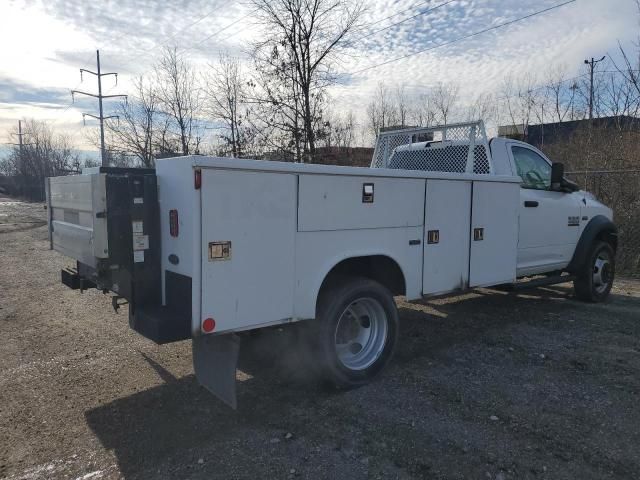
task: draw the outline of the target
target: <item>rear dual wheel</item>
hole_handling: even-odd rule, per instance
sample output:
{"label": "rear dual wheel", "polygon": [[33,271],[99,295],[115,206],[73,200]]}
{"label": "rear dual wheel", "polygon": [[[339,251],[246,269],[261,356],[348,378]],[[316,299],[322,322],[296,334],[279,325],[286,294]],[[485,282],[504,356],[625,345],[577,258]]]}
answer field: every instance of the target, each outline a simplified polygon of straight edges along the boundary
{"label": "rear dual wheel", "polygon": [[334,285],[328,287],[320,294],[317,316],[311,333],[316,355],[322,376],[338,387],[343,388],[355,387],[366,383],[384,368],[390,359],[394,350],[398,334],[398,313],[392,294],[382,285],[368,278],[354,277],[339,278]]}

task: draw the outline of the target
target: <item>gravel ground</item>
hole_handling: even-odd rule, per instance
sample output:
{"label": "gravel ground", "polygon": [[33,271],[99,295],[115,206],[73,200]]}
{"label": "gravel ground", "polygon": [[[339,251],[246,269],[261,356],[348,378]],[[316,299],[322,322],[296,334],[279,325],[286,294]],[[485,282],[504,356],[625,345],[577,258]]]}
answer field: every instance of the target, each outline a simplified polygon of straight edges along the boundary
{"label": "gravel ground", "polygon": [[11,479],[80,479],[129,478],[152,479],[268,478],[357,479],[371,478],[574,479],[639,478],[640,469],[640,280],[618,279],[610,303],[590,306],[574,300],[570,284],[512,294],[483,289],[465,295],[410,304],[399,301],[402,330],[396,356],[380,378],[368,386],[348,392],[328,392],[298,369],[295,329],[273,330],[244,339],[239,380],[239,409],[234,413],[198,386],[192,372],[189,341],[159,347],[128,329],[126,307],[118,315],[112,312],[109,297],[95,291],[81,294],[59,283],[59,269],[69,261],[48,249],[43,206],[0,199],[0,477]]}

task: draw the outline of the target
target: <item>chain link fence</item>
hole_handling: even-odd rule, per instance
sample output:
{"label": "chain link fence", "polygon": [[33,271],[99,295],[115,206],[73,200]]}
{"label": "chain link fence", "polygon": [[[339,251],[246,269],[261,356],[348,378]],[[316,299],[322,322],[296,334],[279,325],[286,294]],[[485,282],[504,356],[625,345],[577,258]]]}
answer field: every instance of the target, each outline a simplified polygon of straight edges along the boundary
{"label": "chain link fence", "polygon": [[640,170],[634,169],[624,170],[576,171],[566,173],[568,177],[579,184],[581,188],[592,193],[602,202],[613,209],[615,222],[619,230],[619,243],[617,259],[617,269],[619,273],[636,276],[640,275]]}

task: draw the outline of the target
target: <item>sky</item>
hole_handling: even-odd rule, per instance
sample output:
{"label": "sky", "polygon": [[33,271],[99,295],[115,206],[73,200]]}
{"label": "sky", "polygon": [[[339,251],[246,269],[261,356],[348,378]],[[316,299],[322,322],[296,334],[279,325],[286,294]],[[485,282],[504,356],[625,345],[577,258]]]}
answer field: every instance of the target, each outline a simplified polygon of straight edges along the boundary
{"label": "sky", "polygon": [[[542,14],[459,41],[462,37],[559,4],[564,0],[364,0],[366,8],[362,28],[355,37],[354,50],[336,66],[341,83],[330,89],[333,110],[352,111],[361,118],[378,84],[404,84],[409,91],[423,92],[438,83],[454,82],[459,85],[463,103],[482,93],[498,93],[501,81],[507,76],[533,75],[543,86],[549,65],[559,65],[569,77],[584,73],[583,59],[605,55],[617,58],[618,42],[629,49],[640,33],[639,18],[635,0],[580,0]],[[216,60],[222,51],[244,59],[250,42],[260,38],[261,27],[257,24],[249,0],[174,0],[170,2],[151,0],[124,0],[104,2],[89,2],[85,0],[0,0],[0,144],[15,141],[10,132],[21,118],[45,120],[55,129],[71,136],[81,150],[96,150],[90,139],[92,120],[83,126],[82,111],[97,114],[97,103],[91,99],[71,99],[70,90],[74,88],[92,92],[97,90],[95,79],[88,75],[80,82],[79,68],[95,69],[96,49],[100,50],[102,70],[118,72],[118,85],[111,76],[103,79],[103,92],[128,94],[133,78],[149,72],[163,46],[176,46],[201,68]],[[368,68],[406,55],[411,56],[376,68]],[[105,101],[105,115],[113,110],[113,102]],[[408,20],[383,31],[379,30],[404,19]]]}

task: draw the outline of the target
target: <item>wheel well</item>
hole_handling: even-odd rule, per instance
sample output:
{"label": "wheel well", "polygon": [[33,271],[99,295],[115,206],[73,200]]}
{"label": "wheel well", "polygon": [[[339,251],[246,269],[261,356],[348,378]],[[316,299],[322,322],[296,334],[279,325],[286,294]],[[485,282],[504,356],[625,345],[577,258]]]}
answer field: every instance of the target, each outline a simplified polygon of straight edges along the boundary
{"label": "wheel well", "polygon": [[610,244],[614,251],[614,254],[617,250],[618,242],[618,237],[615,231],[609,230],[604,230],[599,232],[595,239],[606,242]]}
{"label": "wheel well", "polygon": [[359,276],[369,278],[381,284],[391,291],[393,295],[406,295],[406,285],[404,275],[397,262],[389,257],[382,255],[373,255],[369,256],[355,257],[343,260],[334,266],[326,276],[322,283],[320,290],[321,291],[328,285],[338,277],[345,276]]}
{"label": "wheel well", "polygon": [[618,236],[616,227],[611,220],[602,215],[595,215],[586,226],[577,244],[571,261],[566,269],[569,272],[576,273],[581,271],[588,256],[595,242],[602,241],[609,243],[615,252],[618,245]]}

